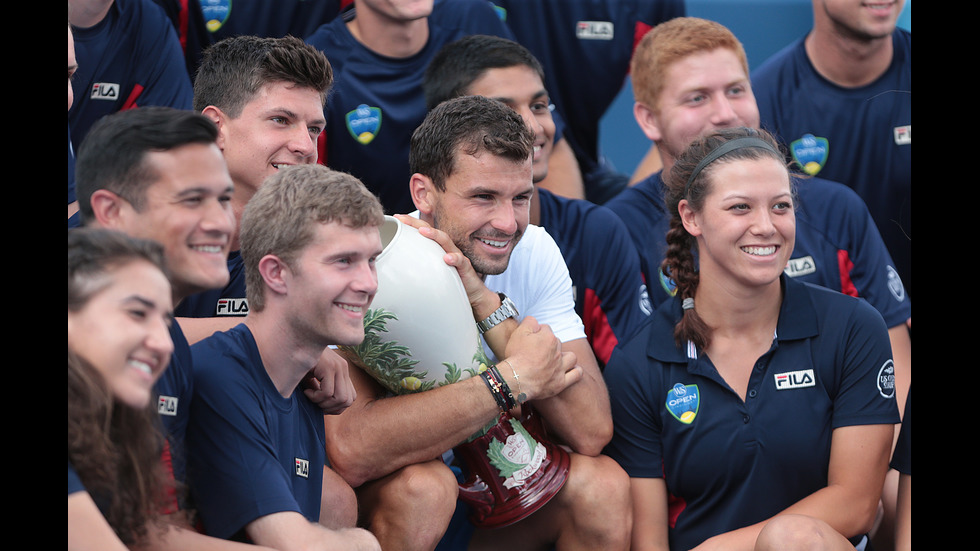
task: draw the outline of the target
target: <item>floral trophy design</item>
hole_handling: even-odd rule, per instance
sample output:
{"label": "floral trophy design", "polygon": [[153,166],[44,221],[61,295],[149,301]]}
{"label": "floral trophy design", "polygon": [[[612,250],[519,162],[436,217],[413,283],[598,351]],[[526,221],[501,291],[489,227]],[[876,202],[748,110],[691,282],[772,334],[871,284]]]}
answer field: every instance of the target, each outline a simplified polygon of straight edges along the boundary
{"label": "floral trophy design", "polygon": [[[378,291],[365,319],[365,339],[359,346],[342,347],[348,356],[394,395],[421,392],[460,381],[479,374],[491,363],[485,352],[461,281],[455,269],[445,264],[441,246],[389,215],[380,231],[384,248],[377,260]],[[460,497],[471,506],[471,520],[481,527],[502,527],[523,519],[547,503],[560,489],[567,478],[570,458],[564,450],[548,441],[541,420],[528,404],[524,404],[519,415],[504,413],[454,449],[455,456],[462,464],[466,479],[460,486]]]}

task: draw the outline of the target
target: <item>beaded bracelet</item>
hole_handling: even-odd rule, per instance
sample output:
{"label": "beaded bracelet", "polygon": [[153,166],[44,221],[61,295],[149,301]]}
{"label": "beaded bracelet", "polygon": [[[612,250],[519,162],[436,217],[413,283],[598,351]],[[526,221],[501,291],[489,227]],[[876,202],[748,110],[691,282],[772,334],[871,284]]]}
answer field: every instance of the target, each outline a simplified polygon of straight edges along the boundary
{"label": "beaded bracelet", "polygon": [[499,409],[504,410],[506,406],[503,396],[499,393],[499,386],[492,380],[488,371],[485,371],[479,374],[489,389],[497,404]]}
{"label": "beaded bracelet", "polygon": [[492,366],[480,374],[494,398],[501,411],[507,411],[516,405],[511,390],[496,368],[496,366]]}
{"label": "beaded bracelet", "polygon": [[499,385],[501,393],[505,399],[506,405],[508,410],[516,406],[516,402],[513,394],[508,384],[498,370],[496,365],[489,367],[488,371],[492,371],[492,376],[495,377]]}

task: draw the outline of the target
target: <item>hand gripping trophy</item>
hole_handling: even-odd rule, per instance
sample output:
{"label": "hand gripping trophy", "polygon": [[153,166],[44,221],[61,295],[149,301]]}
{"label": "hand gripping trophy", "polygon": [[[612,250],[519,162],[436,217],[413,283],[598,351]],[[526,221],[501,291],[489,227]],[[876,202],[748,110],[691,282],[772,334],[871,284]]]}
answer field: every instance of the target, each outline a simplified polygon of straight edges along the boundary
{"label": "hand gripping trophy", "polygon": [[[421,392],[476,376],[483,376],[492,391],[501,389],[502,382],[486,373],[491,363],[485,352],[459,274],[442,260],[444,252],[440,246],[411,227],[387,215],[380,232],[384,248],[377,260],[378,291],[365,318],[365,339],[359,346],[342,348],[350,358],[391,392],[397,394]],[[548,440],[540,419],[529,404],[517,404],[452,450],[460,462],[466,478],[460,485],[460,497],[471,507],[471,520],[478,526],[492,528],[516,523],[545,505],[561,488],[567,478],[570,460],[566,451]],[[497,391],[498,402],[509,407],[516,401]]]}

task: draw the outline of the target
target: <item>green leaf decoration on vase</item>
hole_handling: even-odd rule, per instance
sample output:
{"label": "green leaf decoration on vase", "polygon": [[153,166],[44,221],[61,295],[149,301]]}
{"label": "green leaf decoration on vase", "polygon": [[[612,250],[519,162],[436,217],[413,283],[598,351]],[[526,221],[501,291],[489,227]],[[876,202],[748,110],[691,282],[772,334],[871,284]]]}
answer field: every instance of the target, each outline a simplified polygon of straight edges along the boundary
{"label": "green leaf decoration on vase", "polygon": [[394,393],[403,394],[431,389],[435,383],[425,381],[427,371],[416,371],[418,361],[411,358],[411,352],[409,348],[394,341],[385,341],[382,334],[387,332],[387,325],[389,321],[398,319],[394,313],[380,309],[368,309],[364,319],[364,340],[358,346],[342,346],[341,349],[354,353],[377,381]]}
{"label": "green leaf decoration on vase", "polygon": [[[516,472],[524,468],[534,456],[538,443],[527,431],[518,420],[511,418],[509,422],[514,430],[515,435],[508,438],[507,445],[513,449],[513,444],[517,443],[525,461],[519,463],[508,459],[505,444],[495,438],[489,443],[487,454],[491,464],[499,470],[502,478],[509,478]],[[520,436],[524,441],[510,442],[515,436]]]}
{"label": "green leaf decoration on vase", "polygon": [[437,386],[444,386],[478,374],[486,369],[490,362],[483,348],[480,338],[476,339],[476,351],[473,356],[473,363],[479,365],[479,369],[471,367],[460,369],[455,362],[441,362],[446,369],[442,382],[430,379],[429,372],[420,370],[417,360],[412,358],[412,353],[410,348],[393,340],[385,340],[384,334],[388,332],[388,322],[399,320],[396,314],[383,308],[367,310],[364,320],[364,340],[357,346],[341,346],[340,349],[353,353],[359,358],[360,362],[378,382],[396,394],[405,394],[429,390]]}

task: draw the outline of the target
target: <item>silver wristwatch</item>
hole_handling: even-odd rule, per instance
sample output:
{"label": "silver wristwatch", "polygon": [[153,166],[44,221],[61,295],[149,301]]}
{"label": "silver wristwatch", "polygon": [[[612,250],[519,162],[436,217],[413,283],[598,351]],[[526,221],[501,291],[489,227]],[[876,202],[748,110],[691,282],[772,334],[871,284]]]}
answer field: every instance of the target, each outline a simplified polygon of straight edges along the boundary
{"label": "silver wristwatch", "polygon": [[483,320],[478,322],[477,325],[481,335],[485,333],[506,319],[512,317],[516,317],[519,315],[516,307],[512,301],[503,293],[498,293],[502,303],[500,307]]}

